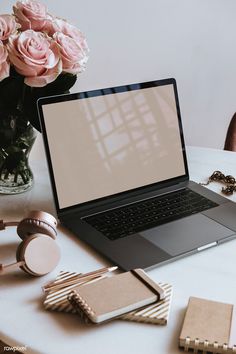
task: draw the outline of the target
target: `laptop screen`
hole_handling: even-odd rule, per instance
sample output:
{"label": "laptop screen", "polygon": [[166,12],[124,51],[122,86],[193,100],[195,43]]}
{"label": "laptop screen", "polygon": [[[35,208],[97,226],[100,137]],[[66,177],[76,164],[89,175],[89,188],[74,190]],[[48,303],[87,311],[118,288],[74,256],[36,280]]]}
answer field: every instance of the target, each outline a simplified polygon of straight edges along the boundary
{"label": "laptop screen", "polygon": [[60,209],[110,196],[163,181],[169,180],[186,174],[174,88],[173,84],[150,87],[143,87],[138,84],[78,94],[76,98],[42,105],[46,135],[57,196]]}

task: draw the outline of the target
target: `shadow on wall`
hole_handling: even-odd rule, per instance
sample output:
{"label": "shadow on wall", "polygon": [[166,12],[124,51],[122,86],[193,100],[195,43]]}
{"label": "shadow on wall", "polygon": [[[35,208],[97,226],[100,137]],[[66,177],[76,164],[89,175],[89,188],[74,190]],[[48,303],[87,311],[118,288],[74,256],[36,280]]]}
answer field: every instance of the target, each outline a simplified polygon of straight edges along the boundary
{"label": "shadow on wall", "polygon": [[232,151],[236,151],[236,113],[235,113],[232,118],[230,122],[226,136],[224,148],[224,150]]}

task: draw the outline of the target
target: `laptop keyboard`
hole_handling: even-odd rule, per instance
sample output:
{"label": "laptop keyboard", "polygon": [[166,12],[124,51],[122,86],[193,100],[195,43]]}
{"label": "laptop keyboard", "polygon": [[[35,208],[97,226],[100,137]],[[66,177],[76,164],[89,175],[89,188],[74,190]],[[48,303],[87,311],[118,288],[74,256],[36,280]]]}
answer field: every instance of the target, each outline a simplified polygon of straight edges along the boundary
{"label": "laptop keyboard", "polygon": [[219,205],[202,196],[188,189],[183,189],[178,191],[153,198],[107,211],[84,218],[85,221],[87,222],[110,239],[113,240],[132,234],[146,230],[169,222],[218,206]]}

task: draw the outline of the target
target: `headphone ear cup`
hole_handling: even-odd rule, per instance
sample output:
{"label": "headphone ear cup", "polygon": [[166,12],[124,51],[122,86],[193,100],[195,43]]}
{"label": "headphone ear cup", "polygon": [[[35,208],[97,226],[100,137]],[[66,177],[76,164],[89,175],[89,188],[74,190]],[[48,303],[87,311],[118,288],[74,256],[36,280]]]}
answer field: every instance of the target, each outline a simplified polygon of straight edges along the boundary
{"label": "headphone ear cup", "polygon": [[29,213],[27,217],[22,220],[18,225],[17,230],[19,237],[23,240],[27,237],[33,234],[39,233],[42,234],[49,236],[54,239],[56,238],[57,233],[56,229],[57,223],[56,219],[51,215],[45,212],[38,211],[34,211]]}
{"label": "headphone ear cup", "polygon": [[[22,256],[23,251],[22,250],[24,246],[24,242],[22,241],[17,248],[16,254],[16,258],[17,262],[19,262],[23,260],[24,260]],[[28,272],[26,267],[24,266],[26,265],[23,265],[18,268],[22,269],[25,272],[30,274],[32,274]]]}
{"label": "headphone ear cup", "polygon": [[19,246],[17,250],[17,261],[23,261],[25,262],[24,266],[19,267],[27,273],[36,276],[41,276],[46,274],[52,271],[57,265],[60,259],[60,251],[58,246],[54,240],[50,237],[46,236],[43,234],[36,234],[30,236],[22,242]]}

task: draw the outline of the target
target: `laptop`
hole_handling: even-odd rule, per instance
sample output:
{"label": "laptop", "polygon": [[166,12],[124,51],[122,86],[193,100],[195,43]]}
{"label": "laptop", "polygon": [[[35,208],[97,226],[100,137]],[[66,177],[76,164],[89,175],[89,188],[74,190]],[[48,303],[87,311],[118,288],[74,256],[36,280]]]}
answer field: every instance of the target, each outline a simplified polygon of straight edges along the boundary
{"label": "laptop", "polygon": [[234,203],[219,195],[189,180],[188,169],[176,82],[173,78],[127,85],[65,95],[43,98],[38,101],[38,107],[55,203],[58,217],[62,224],[112,262],[125,270],[136,268],[150,268],[219,244],[235,237],[236,227],[236,207]]}

